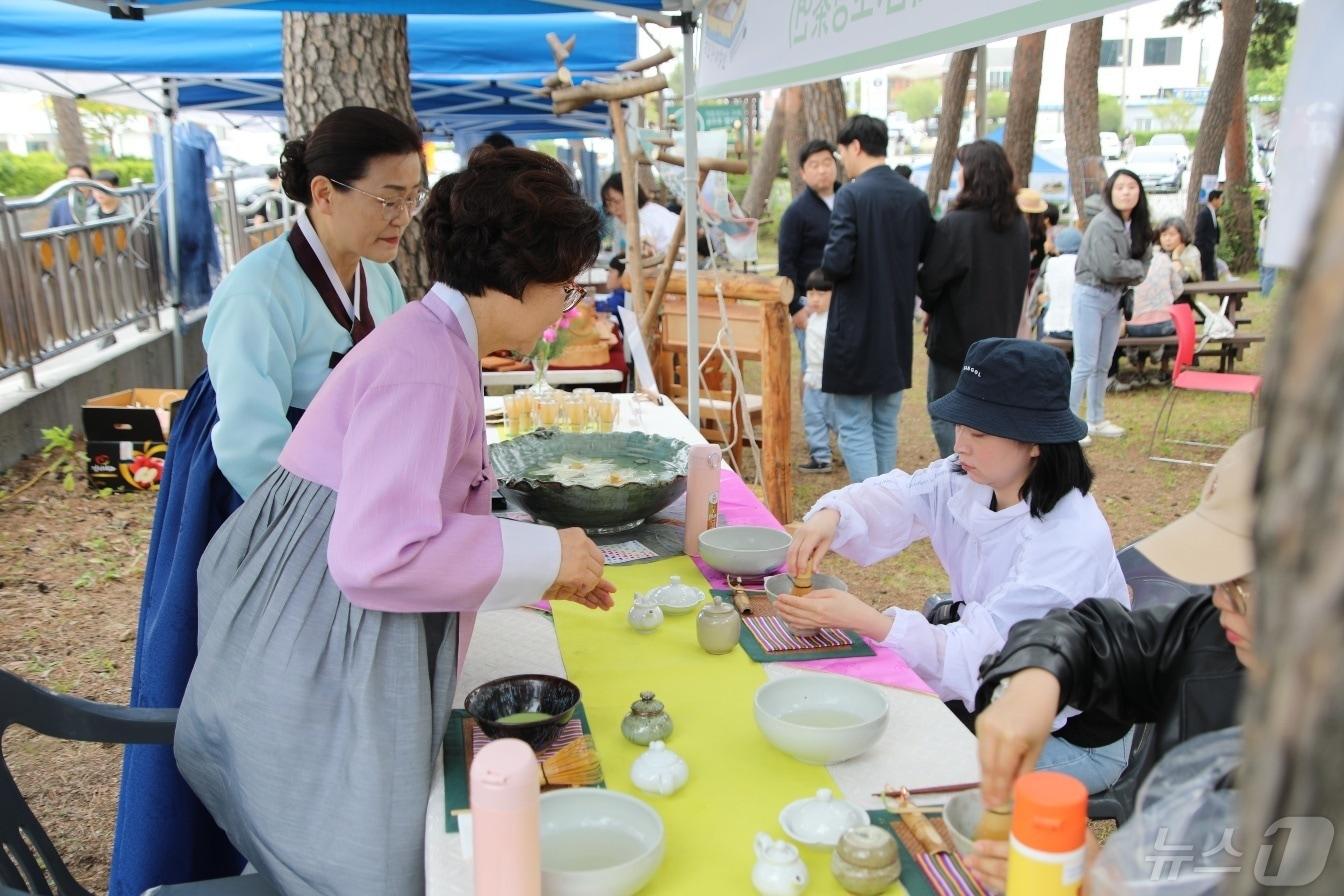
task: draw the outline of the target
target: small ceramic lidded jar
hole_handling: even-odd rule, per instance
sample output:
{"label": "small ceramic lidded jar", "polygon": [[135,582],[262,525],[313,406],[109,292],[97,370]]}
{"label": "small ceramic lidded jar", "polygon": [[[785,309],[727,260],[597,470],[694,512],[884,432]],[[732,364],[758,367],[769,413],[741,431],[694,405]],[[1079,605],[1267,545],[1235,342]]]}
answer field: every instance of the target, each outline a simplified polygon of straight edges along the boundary
{"label": "small ceramic lidded jar", "polygon": [[901,868],[897,845],[894,836],[882,827],[870,824],[853,827],[841,835],[831,859],[832,873],[845,891],[853,896],[876,896],[887,891],[900,876]]}
{"label": "small ceramic lidded jar", "polygon": [[629,624],[638,632],[642,634],[656,630],[663,621],[664,614],[656,599],[649,595],[636,594],[627,616]]}
{"label": "small ceramic lidded jar", "polygon": [[621,724],[622,734],[632,742],[646,747],[656,740],[667,740],[672,733],[673,723],[669,715],[665,712],[663,703],[655,699],[654,692],[642,692],[639,699],[632,704],[630,713],[625,716]]}
{"label": "small ceramic lidded jar", "polygon": [[655,740],[650,745],[647,751],[635,760],[631,770],[632,783],[643,791],[667,796],[674,793],[687,783],[690,769],[684,759],[666,747],[662,740]]}
{"label": "small ceramic lidded jar", "polygon": [[716,596],[713,601],[702,608],[697,616],[697,640],[702,649],[711,654],[719,655],[731,652],[739,640],[741,621],[736,609],[732,604],[723,602]]}

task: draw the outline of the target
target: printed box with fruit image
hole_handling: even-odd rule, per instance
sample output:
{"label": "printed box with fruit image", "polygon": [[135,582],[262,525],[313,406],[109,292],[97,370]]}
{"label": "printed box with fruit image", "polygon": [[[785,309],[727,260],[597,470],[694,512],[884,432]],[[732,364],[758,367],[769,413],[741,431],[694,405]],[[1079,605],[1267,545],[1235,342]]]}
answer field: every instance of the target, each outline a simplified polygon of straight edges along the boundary
{"label": "printed box with fruit image", "polygon": [[169,433],[171,405],[186,396],[185,390],[150,388],[136,388],[90,399],[83,406],[83,426],[87,442],[89,485],[96,490],[107,488],[119,491],[157,490],[161,480]]}

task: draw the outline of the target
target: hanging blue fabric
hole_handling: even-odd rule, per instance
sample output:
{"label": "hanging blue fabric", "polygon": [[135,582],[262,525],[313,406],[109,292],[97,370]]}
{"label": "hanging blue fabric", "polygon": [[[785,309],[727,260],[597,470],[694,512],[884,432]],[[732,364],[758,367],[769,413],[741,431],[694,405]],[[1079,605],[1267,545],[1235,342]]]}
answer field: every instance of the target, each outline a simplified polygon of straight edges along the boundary
{"label": "hanging blue fabric", "polygon": [[[176,221],[180,274],[177,279],[181,304],[188,309],[206,305],[218,283],[221,272],[221,255],[209,201],[208,179],[222,167],[222,157],[213,136],[203,127],[191,122],[179,122],[174,125],[174,153],[173,194],[176,200]],[[161,137],[155,134],[153,145],[155,175],[158,183],[164,183],[166,178]],[[161,257],[168,276],[173,276],[166,227],[161,233]],[[160,196],[159,207],[160,220],[167,222],[167,193]]]}

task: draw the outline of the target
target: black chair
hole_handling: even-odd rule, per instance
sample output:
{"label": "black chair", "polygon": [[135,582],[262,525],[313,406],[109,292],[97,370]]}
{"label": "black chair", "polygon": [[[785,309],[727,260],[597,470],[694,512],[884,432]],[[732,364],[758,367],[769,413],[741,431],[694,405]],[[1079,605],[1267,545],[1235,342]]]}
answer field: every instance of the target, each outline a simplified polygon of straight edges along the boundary
{"label": "black chair", "polygon": [[[3,755],[3,736],[11,725],[20,724],[40,734],[66,740],[121,744],[171,744],[178,711],[170,709],[150,709],[108,705],[51,692],[0,669],[0,896],[92,896],[74,879],[17,786]],[[277,892],[260,875],[250,874],[232,878],[155,888],[155,896],[276,896]]]}
{"label": "black chair", "polygon": [[[1155,762],[1155,727],[1147,722],[1135,726],[1126,768],[1110,788],[1089,798],[1089,817],[1095,820],[1114,819],[1117,825],[1124,823],[1133,811],[1139,786]],[[1117,555],[1125,580],[1132,591],[1132,610],[1140,610],[1147,607],[1178,604],[1192,597],[1205,597],[1211,594],[1210,587],[1190,584],[1173,578],[1160,570],[1130,544],[1121,549]]]}

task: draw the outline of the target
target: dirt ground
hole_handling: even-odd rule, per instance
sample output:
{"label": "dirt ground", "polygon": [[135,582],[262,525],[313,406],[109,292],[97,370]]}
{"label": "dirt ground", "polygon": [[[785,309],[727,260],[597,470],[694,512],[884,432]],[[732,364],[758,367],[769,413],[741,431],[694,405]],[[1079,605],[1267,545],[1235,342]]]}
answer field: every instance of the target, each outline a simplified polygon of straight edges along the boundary
{"label": "dirt ground", "polygon": [[[44,480],[21,494],[0,501],[0,666],[59,692],[111,703],[127,702],[140,592],[155,497],[147,494],[97,496],[81,481],[68,493],[59,482]],[[4,739],[4,755],[26,797],[78,879],[95,892],[104,890],[112,843],[121,748],[60,742],[15,729]],[[1201,468],[1148,462],[1148,437],[1167,388],[1150,386],[1107,398],[1108,417],[1130,431],[1124,440],[1098,440],[1087,452],[1098,476],[1093,490],[1112,527],[1116,547],[1123,546],[1184,513],[1195,505],[1206,472]],[[929,594],[946,589],[946,578],[927,544],[916,544],[897,557],[865,569],[836,557],[827,566],[873,605],[918,608]],[[1229,442],[1246,427],[1246,404],[1236,396],[1181,398],[1177,423],[1206,441]],[[935,452],[924,401],[924,358],[917,347],[914,386],[906,395],[900,423],[899,467],[912,471],[934,460]],[[829,475],[795,474],[796,516],[800,517],[819,495],[849,482],[842,466]],[[0,492],[11,493],[44,466],[32,458],[0,476]],[[1256,332],[1267,330],[1271,303],[1254,296],[1247,305]],[[796,463],[808,459],[795,398],[793,446]],[[1238,369],[1261,370],[1263,347],[1254,347]]]}

